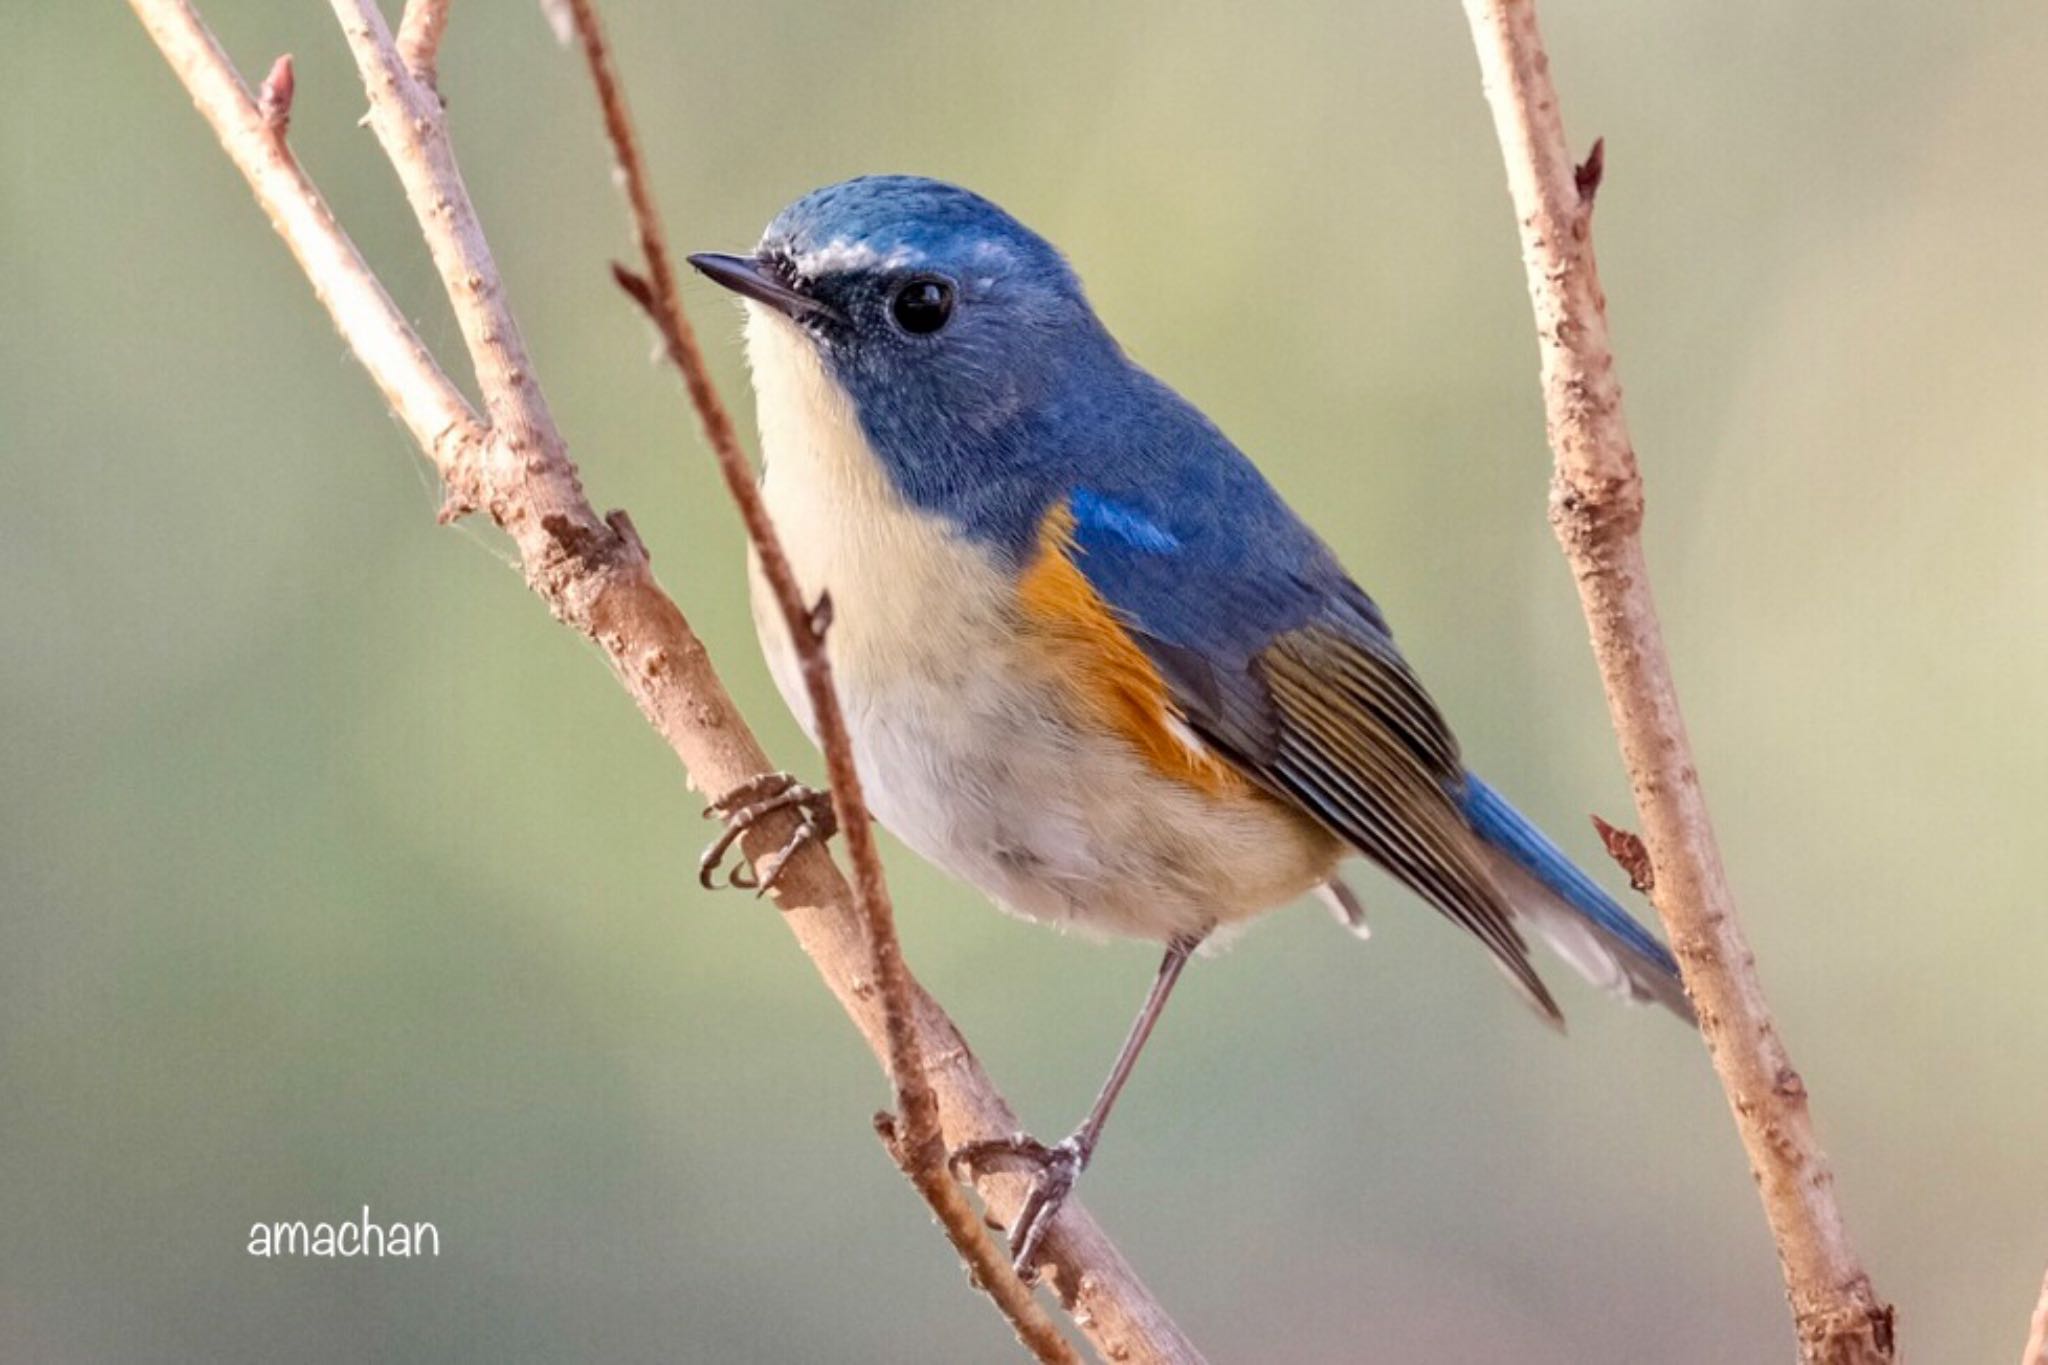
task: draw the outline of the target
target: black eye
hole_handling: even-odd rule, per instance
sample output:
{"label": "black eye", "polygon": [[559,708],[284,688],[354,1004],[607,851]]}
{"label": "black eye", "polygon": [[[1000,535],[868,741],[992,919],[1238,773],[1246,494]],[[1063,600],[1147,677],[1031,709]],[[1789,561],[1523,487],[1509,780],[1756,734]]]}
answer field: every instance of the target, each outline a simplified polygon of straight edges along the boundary
{"label": "black eye", "polygon": [[905,331],[918,336],[937,332],[946,324],[954,307],[954,291],[947,281],[930,278],[919,278],[906,283],[895,295],[891,303],[891,311],[896,323]]}

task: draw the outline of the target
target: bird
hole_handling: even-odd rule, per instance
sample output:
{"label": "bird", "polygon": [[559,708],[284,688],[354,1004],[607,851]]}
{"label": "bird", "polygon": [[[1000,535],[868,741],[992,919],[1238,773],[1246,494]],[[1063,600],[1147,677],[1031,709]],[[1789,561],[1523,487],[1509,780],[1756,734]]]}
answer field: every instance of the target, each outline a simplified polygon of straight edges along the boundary
{"label": "bird", "polygon": [[[1029,920],[1164,944],[1165,955],[1104,1085],[1074,1134],[1054,1145],[1020,1134],[963,1144],[951,1154],[956,1171],[1021,1163],[1033,1177],[1008,1239],[1019,1270],[1030,1270],[1191,954],[1254,918],[1317,890],[1361,933],[1364,912],[1339,871],[1346,857],[1369,859],[1478,941],[1540,1018],[1561,1026],[1561,1008],[1530,960],[1535,939],[1599,987],[1695,1021],[1671,951],[1465,762],[1457,739],[1399,648],[1382,610],[1248,458],[1201,411],[1130,358],[1097,315],[1063,253],[987,198],[933,178],[883,174],[810,191],[775,216],[751,252],[690,255],[695,270],[740,298],[762,456],[760,490],[806,600],[830,600],[827,651],[873,816],[916,853]],[[796,717],[817,739],[797,654],[754,555],[750,571],[753,616],[771,675]],[[723,803],[734,823],[821,795],[777,773]]]}

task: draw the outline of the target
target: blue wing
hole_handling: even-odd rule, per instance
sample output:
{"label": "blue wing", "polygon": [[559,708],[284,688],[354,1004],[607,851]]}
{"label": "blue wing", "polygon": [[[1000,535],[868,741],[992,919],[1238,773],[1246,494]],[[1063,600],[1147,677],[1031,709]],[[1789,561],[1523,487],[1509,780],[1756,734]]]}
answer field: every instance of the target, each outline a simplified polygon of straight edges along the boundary
{"label": "blue wing", "polygon": [[1189,726],[1249,777],[1330,828],[1480,939],[1532,1003],[1552,1020],[1560,1017],[1555,1001],[1533,969],[1517,919],[1534,926],[1588,976],[1639,998],[1656,998],[1689,1015],[1668,952],[1487,786],[1467,774],[1449,727],[1399,652],[1380,610],[1242,454],[1195,411],[1165,393],[1173,408],[1166,422],[1155,408],[1135,457],[1101,462],[1088,482],[1070,490],[1077,564],[1158,668]]}

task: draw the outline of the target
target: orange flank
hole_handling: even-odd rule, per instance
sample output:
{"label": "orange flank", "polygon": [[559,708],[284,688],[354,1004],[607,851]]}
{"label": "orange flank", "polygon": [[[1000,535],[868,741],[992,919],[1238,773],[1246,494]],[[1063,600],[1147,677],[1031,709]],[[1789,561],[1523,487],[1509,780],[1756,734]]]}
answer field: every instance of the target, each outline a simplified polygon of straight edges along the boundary
{"label": "orange flank", "polygon": [[1027,623],[1039,631],[1059,675],[1106,726],[1123,736],[1155,769],[1212,796],[1247,794],[1253,790],[1239,773],[1201,747],[1185,729],[1163,678],[1075,564],[1074,515],[1064,500],[1049,510],[1040,527],[1038,554],[1019,580],[1019,598]]}

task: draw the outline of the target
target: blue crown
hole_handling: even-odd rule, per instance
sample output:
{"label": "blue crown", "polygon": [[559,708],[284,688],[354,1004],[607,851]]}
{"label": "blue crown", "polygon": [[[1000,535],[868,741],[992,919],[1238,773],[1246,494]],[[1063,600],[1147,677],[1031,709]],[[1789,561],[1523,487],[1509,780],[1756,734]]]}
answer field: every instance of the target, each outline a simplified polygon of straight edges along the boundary
{"label": "blue crown", "polygon": [[822,273],[834,267],[915,266],[928,261],[959,267],[983,260],[1007,273],[1033,275],[1077,293],[1080,286],[1057,249],[992,202],[966,189],[925,177],[876,174],[816,189],[785,208],[769,225],[760,241],[762,254],[783,254],[806,273]]}

